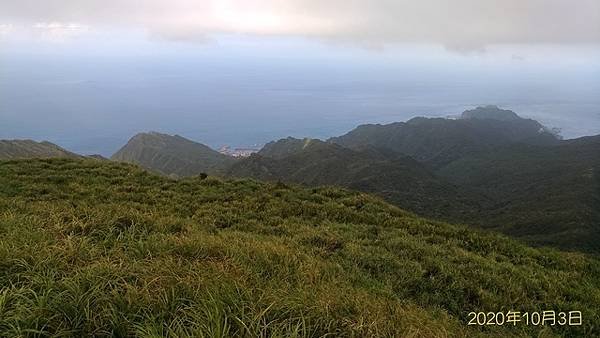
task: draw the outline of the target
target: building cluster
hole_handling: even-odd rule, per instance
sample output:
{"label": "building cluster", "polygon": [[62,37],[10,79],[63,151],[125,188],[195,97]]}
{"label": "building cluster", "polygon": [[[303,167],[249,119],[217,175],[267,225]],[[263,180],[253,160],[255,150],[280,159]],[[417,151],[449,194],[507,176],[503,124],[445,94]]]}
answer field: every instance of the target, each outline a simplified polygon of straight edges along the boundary
{"label": "building cluster", "polygon": [[253,148],[231,148],[231,147],[226,145],[226,146],[221,147],[219,150],[220,153],[223,154],[234,157],[248,157],[252,154],[257,152],[261,149],[257,147],[256,148],[252,147]]}

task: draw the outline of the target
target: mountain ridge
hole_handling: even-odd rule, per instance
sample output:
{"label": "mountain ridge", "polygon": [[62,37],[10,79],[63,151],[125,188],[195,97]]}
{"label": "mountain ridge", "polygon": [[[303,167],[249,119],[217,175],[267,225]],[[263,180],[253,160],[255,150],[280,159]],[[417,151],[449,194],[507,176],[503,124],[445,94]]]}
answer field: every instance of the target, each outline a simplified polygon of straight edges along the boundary
{"label": "mountain ridge", "polygon": [[[341,136],[329,138],[328,142],[336,143],[349,148],[357,148],[367,145],[389,149],[410,156],[434,169],[439,168],[461,157],[486,151],[490,151],[497,147],[514,143],[553,144],[559,141],[557,137],[537,121],[521,118],[512,111],[507,111],[491,106],[483,108],[478,108],[466,114],[470,118],[453,119],[416,117],[405,122],[397,122],[385,125],[372,124],[362,125]],[[495,119],[485,117],[496,114],[503,115],[513,113],[518,119]]]}

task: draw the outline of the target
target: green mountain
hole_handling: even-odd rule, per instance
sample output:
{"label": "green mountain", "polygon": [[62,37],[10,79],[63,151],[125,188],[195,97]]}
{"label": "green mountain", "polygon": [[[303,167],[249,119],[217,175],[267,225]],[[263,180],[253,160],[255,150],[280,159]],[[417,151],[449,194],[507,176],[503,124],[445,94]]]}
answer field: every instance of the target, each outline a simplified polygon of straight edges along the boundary
{"label": "green mountain", "polygon": [[76,158],[81,156],[68,151],[52,143],[46,141],[42,142],[36,142],[32,140],[0,140],[0,160],[36,158]]}
{"label": "green mountain", "polygon": [[489,153],[482,153],[457,160],[440,169],[438,173],[457,185],[474,189],[493,202],[486,206],[479,223],[485,226],[526,240],[535,244],[551,245],[563,248],[600,252],[600,136],[564,141],[555,146],[541,146],[521,144],[508,146]]}
{"label": "green mountain", "polygon": [[222,154],[202,144],[191,141],[178,135],[173,136],[154,132],[148,133],[140,133],[131,138],[127,144],[111,157],[112,160],[136,164],[153,171],[167,175],[186,176],[197,175],[201,173],[218,173],[235,161],[233,158]]}
{"label": "green mountain", "polygon": [[408,155],[432,168],[439,168],[453,161],[462,157],[492,150],[500,146],[517,143],[542,144],[553,144],[559,141],[557,137],[537,121],[521,118],[512,111],[502,110],[494,106],[487,106],[464,112],[460,119],[430,118],[418,117],[405,122],[399,122],[386,125],[372,124],[360,126],[343,136],[332,138],[328,141],[350,148],[360,148],[368,145],[392,150],[396,152]]}
{"label": "green mountain", "polygon": [[[89,160],[50,159],[0,162],[0,332],[2,336],[164,336],[181,337],[274,336],[297,337],[347,336],[364,337],[386,336],[461,337],[591,337],[600,335],[600,260],[591,256],[528,247],[503,236],[416,217],[369,195],[333,188],[304,188],[244,180],[228,180],[193,178],[173,180],[146,172],[127,164]],[[507,312],[512,310],[522,313],[538,311],[582,311],[582,326],[506,324],[500,326],[468,324],[472,312]]]}
{"label": "green mountain", "polygon": [[288,138],[267,144],[258,154],[235,163],[225,172],[227,176],[240,177],[249,177],[261,180],[291,182],[310,186],[333,185],[376,194],[401,207],[421,215],[448,220],[460,220],[471,217],[477,209],[477,199],[471,198],[457,187],[438,178],[423,166],[409,157],[381,149],[367,148],[358,151],[314,139],[300,139]]}
{"label": "green mountain", "polygon": [[260,155],[265,157],[277,159],[281,159],[286,157],[300,153],[312,144],[316,143],[321,147],[323,142],[317,139],[313,139],[309,138],[300,139],[289,137],[288,138],[270,142],[265,145],[258,153]]}

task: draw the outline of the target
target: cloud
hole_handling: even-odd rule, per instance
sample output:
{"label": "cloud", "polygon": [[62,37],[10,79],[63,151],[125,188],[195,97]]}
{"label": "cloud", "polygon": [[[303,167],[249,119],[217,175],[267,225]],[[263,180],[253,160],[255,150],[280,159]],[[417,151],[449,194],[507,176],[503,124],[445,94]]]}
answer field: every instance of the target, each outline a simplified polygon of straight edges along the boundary
{"label": "cloud", "polygon": [[481,50],[489,44],[600,44],[600,0],[425,0],[240,0],[61,0],[0,0],[0,25],[34,24],[40,22],[79,22],[86,25],[116,27],[134,27],[146,29],[152,34],[171,39],[204,41],[211,33],[231,33],[304,36],[336,41],[374,45],[400,42],[419,43],[439,43],[456,50]]}
{"label": "cloud", "polygon": [[13,29],[13,25],[9,24],[0,24],[0,38],[2,38],[9,35],[12,31]]}
{"label": "cloud", "polygon": [[31,26],[33,33],[42,38],[46,40],[64,41],[70,39],[78,37],[84,34],[89,31],[89,27],[85,25],[74,23],[50,22],[38,22]]}

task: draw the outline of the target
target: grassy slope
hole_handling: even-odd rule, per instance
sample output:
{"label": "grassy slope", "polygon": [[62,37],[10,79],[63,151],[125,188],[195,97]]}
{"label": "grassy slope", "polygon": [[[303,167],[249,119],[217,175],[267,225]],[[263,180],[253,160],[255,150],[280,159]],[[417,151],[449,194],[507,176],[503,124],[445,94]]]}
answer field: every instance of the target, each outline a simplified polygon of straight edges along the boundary
{"label": "grassy slope", "polygon": [[479,233],[468,228],[423,220],[367,195],[330,188],[306,189],[246,180],[232,181],[189,179],[176,181],[157,176],[124,164],[56,159],[0,162],[0,335],[13,336],[36,333],[72,335],[223,336],[230,334],[297,336],[319,336],[329,333],[348,336],[506,336],[539,334],[541,329],[522,325],[484,328],[466,327],[465,321],[468,311],[502,311],[583,310],[585,326],[546,328],[541,335],[598,336],[600,317],[600,262],[584,255],[530,248],[499,235]]}
{"label": "grassy slope", "polygon": [[57,157],[64,158],[78,158],[80,156],[49,142],[37,142],[30,140],[0,140],[0,160],[20,159],[31,158],[53,158]]}

